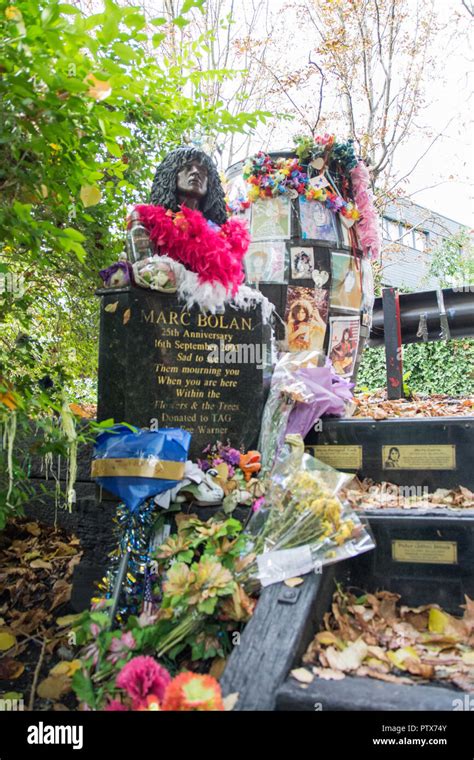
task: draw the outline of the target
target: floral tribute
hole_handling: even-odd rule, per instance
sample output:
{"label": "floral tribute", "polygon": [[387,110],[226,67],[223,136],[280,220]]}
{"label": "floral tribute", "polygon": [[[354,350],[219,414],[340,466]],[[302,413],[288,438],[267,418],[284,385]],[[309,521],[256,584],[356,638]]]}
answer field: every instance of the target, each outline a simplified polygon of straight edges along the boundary
{"label": "floral tribute", "polygon": [[[261,150],[244,164],[243,175],[248,185],[248,201],[287,195],[291,198],[302,196],[311,201],[320,201],[334,212],[357,222],[360,215],[355,203],[350,198],[346,199],[326,180],[324,184],[312,181],[308,165],[303,166],[303,159],[307,159],[310,165],[315,167],[313,174],[317,174],[332,164],[348,178],[350,170],[357,166],[357,162],[352,143],[337,143],[333,135],[325,135],[312,142],[311,138],[297,138],[297,158],[273,158]],[[239,199],[241,206],[243,201]]]}
{"label": "floral tribute", "polygon": [[[232,649],[232,634],[251,618],[256,602],[236,578],[242,567],[248,541],[240,521],[220,515],[203,522],[197,515],[178,513],[175,520],[177,530],[151,553],[150,595],[151,601],[140,614],[123,615],[120,629],[110,630],[107,599],[98,601],[92,610],[81,613],[71,623],[80,652],[81,667],[75,672],[72,686],[84,709],[159,709],[166,709],[164,691],[170,678],[153,660],[158,659],[173,673],[223,661]],[[171,693],[169,704],[175,705],[180,693],[184,704],[197,694],[198,686],[181,679]],[[126,691],[127,699],[117,700],[117,688]],[[201,706],[168,709],[221,709]],[[206,682],[200,682],[207,692]],[[217,698],[208,704],[218,704]]]}
{"label": "floral tribute", "polygon": [[260,499],[264,493],[264,484],[257,477],[261,469],[261,454],[257,451],[242,452],[218,441],[215,445],[208,445],[203,451],[205,457],[198,460],[199,467],[205,472],[213,475],[216,483],[221,487],[224,493],[223,507],[225,512],[232,512],[236,505],[253,506],[256,500]]}
{"label": "floral tribute", "polygon": [[184,672],[172,678],[167,670],[150,656],[139,656],[130,660],[120,671],[116,679],[116,686],[119,691],[111,698],[104,709],[108,711],[223,711],[224,706],[220,687],[216,679],[208,675],[201,675],[190,672]]}

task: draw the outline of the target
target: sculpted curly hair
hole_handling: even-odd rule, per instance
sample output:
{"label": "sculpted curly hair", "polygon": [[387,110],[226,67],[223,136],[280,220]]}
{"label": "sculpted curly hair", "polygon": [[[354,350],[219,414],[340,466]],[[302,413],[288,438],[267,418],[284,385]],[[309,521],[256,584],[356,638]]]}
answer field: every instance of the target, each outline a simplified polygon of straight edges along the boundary
{"label": "sculpted curly hair", "polygon": [[218,173],[217,168],[211,158],[201,150],[188,146],[183,146],[170,152],[158,167],[153,181],[150,200],[151,204],[162,206],[173,211],[179,211],[179,204],[177,194],[177,175],[184,165],[192,161],[197,161],[208,170],[208,192],[201,202],[200,210],[207,219],[219,225],[224,224],[227,220],[223,188]]}

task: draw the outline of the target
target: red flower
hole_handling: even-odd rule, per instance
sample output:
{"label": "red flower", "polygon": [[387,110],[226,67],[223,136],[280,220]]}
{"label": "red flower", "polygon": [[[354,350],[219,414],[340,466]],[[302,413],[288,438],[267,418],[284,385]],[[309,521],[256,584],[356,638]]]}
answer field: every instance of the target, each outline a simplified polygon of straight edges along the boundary
{"label": "red flower", "polygon": [[109,702],[105,708],[105,711],[129,711],[129,708],[125,705],[119,701],[114,699]]}
{"label": "red flower", "polygon": [[116,679],[116,685],[120,688],[124,689],[132,699],[132,706],[134,710],[148,707],[148,703],[147,698],[151,695],[157,698],[160,704],[164,696],[166,688],[171,681],[168,671],[158,664],[152,657],[144,656],[140,656],[132,659],[123,667]]}
{"label": "red flower", "polygon": [[224,711],[224,706],[220,686],[212,676],[206,675],[200,675],[188,672],[176,676],[167,687],[162,705],[162,711]]}

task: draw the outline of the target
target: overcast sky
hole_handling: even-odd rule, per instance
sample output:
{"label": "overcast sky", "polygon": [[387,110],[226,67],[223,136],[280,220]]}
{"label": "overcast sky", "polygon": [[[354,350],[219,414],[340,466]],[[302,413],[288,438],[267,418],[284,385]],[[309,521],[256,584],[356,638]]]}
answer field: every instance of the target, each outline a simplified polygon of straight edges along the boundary
{"label": "overcast sky", "polygon": [[[470,21],[467,11],[462,11],[461,0],[437,0],[436,4],[440,19],[445,20],[454,9],[459,10],[465,19],[465,34],[458,34],[446,50],[442,40],[438,46],[444,69],[443,79],[431,79],[426,90],[431,104],[422,116],[422,122],[430,126],[434,132],[439,132],[453,115],[455,120],[443,131],[445,136],[439,139],[411,177],[409,192],[421,191],[412,195],[412,200],[433,209],[455,220],[474,227],[473,182],[474,174],[473,115],[474,96],[473,91],[473,65],[472,33],[474,22]],[[410,167],[423,152],[424,144],[414,137],[400,151],[397,160],[401,168]],[[421,189],[448,179],[450,175],[459,178],[429,189]]]}

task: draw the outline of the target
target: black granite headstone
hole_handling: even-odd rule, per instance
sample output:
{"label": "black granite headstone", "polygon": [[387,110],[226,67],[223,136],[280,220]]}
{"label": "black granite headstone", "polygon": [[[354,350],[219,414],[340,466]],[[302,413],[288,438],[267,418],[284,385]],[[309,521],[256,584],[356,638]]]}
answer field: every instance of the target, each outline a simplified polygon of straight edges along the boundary
{"label": "black granite headstone", "polygon": [[113,418],[115,422],[125,422],[141,427],[161,428],[182,427],[192,432],[190,458],[200,456],[204,445],[220,440],[247,449],[256,447],[262,413],[269,382],[270,342],[270,326],[263,323],[261,306],[243,312],[227,305],[225,313],[216,315],[202,313],[196,306],[188,310],[175,296],[139,288],[130,288],[99,291],[101,306],[98,394],[98,421]]}

